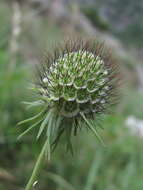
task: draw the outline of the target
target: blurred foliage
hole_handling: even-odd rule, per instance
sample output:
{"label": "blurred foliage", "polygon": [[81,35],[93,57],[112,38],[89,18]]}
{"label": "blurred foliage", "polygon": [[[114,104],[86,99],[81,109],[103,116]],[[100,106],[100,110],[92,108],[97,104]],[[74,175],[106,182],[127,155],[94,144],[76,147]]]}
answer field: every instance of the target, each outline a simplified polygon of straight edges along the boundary
{"label": "blurred foliage", "polygon": [[108,22],[111,27],[111,30],[116,37],[120,38],[125,45],[131,47],[139,47],[137,48],[143,47],[143,38],[142,40],[143,26],[142,20],[143,14],[143,1],[141,0],[136,1],[132,0],[119,0],[121,1],[115,0],[104,0],[100,1],[96,0],[99,8],[99,12],[103,15],[106,20],[107,24]]}
{"label": "blurred foliage", "polygon": [[135,47],[135,46],[139,48],[142,48],[143,46],[143,28],[142,19],[137,22],[133,23],[132,23],[128,26],[126,30],[120,33],[119,32],[117,33],[119,37],[122,41],[125,41],[123,42],[128,44],[125,44],[131,47]]}
{"label": "blurred foliage", "polygon": [[98,9],[97,9],[94,7],[86,6],[81,9],[82,11],[85,15],[91,22],[92,24],[98,28],[103,31],[105,31],[109,30],[109,24],[102,18],[101,17],[99,14]]}
{"label": "blurred foliage", "polygon": [[[53,153],[51,163],[46,162],[44,168],[41,173],[36,189],[45,190],[99,190],[143,190],[143,155],[142,146],[143,140],[138,137],[131,135],[129,130],[125,126],[125,120],[129,115],[133,115],[143,120],[142,107],[143,109],[143,94],[139,93],[136,88],[129,88],[123,89],[123,96],[116,110],[114,110],[112,116],[106,116],[102,124],[103,130],[99,128],[99,132],[102,136],[107,147],[102,147],[102,146],[93,135],[86,131],[81,131],[77,137],[73,137],[75,152],[73,158],[70,154],[66,153],[62,143],[58,146],[57,151]],[[5,32],[0,31],[0,115],[0,190],[6,189],[9,190],[19,190],[23,188],[30,174],[38,154],[40,151],[43,140],[37,141],[35,139],[36,129],[19,141],[17,139],[18,136],[27,126],[20,127],[16,125],[20,121],[31,116],[36,110],[27,111],[25,107],[21,102],[32,99],[33,97],[28,90],[28,86],[32,71],[32,66],[20,58],[13,72],[9,72],[10,57],[8,52],[9,44],[9,21],[3,21],[4,17],[0,16],[0,25],[5,27]],[[47,38],[52,41],[49,37],[57,38],[57,27],[50,29],[51,33]],[[7,15],[7,11],[3,10],[0,15]],[[13,176],[13,180],[8,176],[4,170]],[[38,31],[33,41],[38,37]],[[46,31],[43,31],[44,37],[46,36]]]}
{"label": "blurred foliage", "polygon": [[81,3],[83,7],[84,4],[85,9],[85,13],[95,26],[100,28],[100,26],[102,30],[102,24],[104,30],[104,26],[105,24],[105,29],[110,29],[110,31],[113,34],[122,41],[123,44],[129,47],[134,47],[139,48],[143,47],[143,34],[142,36],[143,30],[143,25],[142,21],[143,13],[143,1],[141,0],[136,1],[134,0],[79,0]]}

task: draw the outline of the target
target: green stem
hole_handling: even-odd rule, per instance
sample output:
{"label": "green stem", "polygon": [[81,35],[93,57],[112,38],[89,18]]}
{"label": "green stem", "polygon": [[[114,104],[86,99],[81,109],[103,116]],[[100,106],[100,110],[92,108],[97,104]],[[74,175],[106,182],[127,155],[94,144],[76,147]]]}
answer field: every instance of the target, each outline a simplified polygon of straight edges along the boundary
{"label": "green stem", "polygon": [[34,168],[31,176],[26,186],[25,190],[32,190],[33,189],[33,185],[35,181],[36,181],[39,174],[39,172],[42,166],[45,154],[46,149],[47,147],[48,141],[47,139],[44,145],[38,158]]}

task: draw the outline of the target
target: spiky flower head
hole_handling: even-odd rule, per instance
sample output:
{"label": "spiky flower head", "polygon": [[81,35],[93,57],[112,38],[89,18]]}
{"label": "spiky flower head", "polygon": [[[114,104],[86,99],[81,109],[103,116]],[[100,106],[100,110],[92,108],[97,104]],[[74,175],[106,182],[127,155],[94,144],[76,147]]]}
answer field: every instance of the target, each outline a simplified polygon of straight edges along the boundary
{"label": "spiky flower head", "polygon": [[32,105],[37,105],[42,107],[42,111],[38,117],[42,117],[38,124],[41,123],[40,129],[38,135],[38,139],[46,128],[47,130],[47,138],[49,138],[49,143],[56,145],[61,135],[65,133],[68,138],[68,143],[67,141],[68,148],[71,147],[70,138],[73,132],[75,136],[79,128],[79,123],[85,122],[90,129],[99,137],[95,128],[91,124],[89,120],[95,117],[95,121],[98,116],[104,113],[108,112],[111,105],[115,103],[116,95],[116,91],[118,84],[119,77],[116,69],[116,65],[108,51],[105,49],[104,45],[96,42],[90,41],[84,41],[80,40],[76,41],[68,41],[63,45],[59,47],[55,51],[52,55],[46,57],[46,58],[37,68],[37,72],[36,76],[37,80],[35,84],[33,89],[38,93],[38,100]]}

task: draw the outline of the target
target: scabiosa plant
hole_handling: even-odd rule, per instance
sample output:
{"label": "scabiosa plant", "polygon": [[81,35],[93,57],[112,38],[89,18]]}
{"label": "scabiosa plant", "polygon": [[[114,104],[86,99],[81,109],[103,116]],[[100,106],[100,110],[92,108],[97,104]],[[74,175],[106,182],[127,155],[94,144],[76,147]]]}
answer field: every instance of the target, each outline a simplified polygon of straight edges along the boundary
{"label": "scabiosa plant", "polygon": [[20,122],[20,124],[30,121],[37,121],[22,134],[21,133],[20,137],[27,133],[37,125],[40,125],[37,137],[38,138],[44,133],[46,141],[37,162],[31,178],[25,190],[30,190],[36,178],[39,171],[44,154],[47,153],[50,160],[51,147],[53,150],[58,143],[62,134],[65,134],[67,141],[66,140],[67,149],[72,151],[72,147],[71,138],[73,134],[76,135],[82,126],[86,127],[92,131],[96,135],[98,139],[102,141],[91,121],[93,119],[96,121],[98,117],[109,112],[112,105],[116,102],[117,96],[117,91],[119,79],[119,76],[116,63],[104,46],[104,45],[94,40],[69,40],[57,48],[52,55],[48,55],[44,61],[36,67],[36,81],[32,88],[37,95],[37,101],[28,104],[31,106],[41,106],[41,112],[29,119]]}

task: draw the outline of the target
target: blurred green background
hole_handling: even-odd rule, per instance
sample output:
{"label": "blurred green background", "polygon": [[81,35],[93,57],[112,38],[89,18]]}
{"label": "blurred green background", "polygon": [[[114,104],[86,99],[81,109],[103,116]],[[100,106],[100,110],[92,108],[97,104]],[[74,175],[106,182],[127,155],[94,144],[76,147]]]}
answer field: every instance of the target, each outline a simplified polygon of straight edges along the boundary
{"label": "blurred green background", "polygon": [[34,66],[45,52],[52,49],[53,44],[62,41],[65,36],[71,35],[80,35],[84,37],[96,37],[112,49],[113,53],[119,61],[123,79],[123,83],[121,91],[121,98],[117,107],[113,111],[112,116],[106,116],[102,123],[104,130],[98,129],[107,147],[103,147],[91,133],[83,130],[77,137],[73,137],[75,152],[73,156],[66,152],[62,142],[52,156],[52,159],[41,172],[38,183],[32,190],[136,190],[143,190],[143,153],[142,149],[143,141],[143,50],[143,1],[125,0],[81,0],[77,1],[55,0],[1,0],[0,3],[0,190],[22,190],[27,182],[43,142],[35,140],[37,130],[33,131],[18,141],[17,138],[20,133],[25,130],[28,126],[17,126],[18,122],[31,116],[37,111],[33,109],[27,110],[21,102],[33,100],[34,96],[28,89],[29,85],[32,81],[33,70]]}

